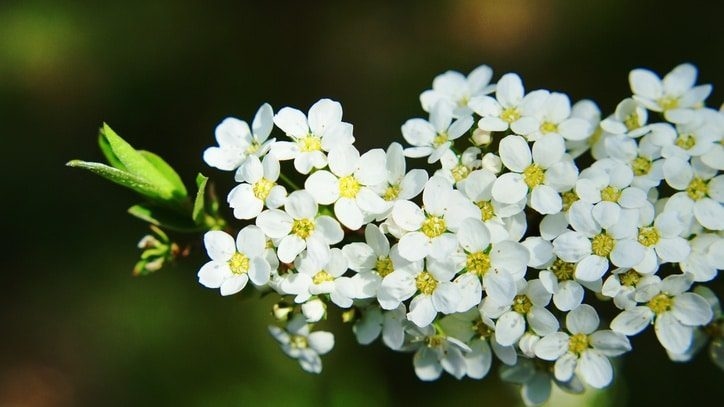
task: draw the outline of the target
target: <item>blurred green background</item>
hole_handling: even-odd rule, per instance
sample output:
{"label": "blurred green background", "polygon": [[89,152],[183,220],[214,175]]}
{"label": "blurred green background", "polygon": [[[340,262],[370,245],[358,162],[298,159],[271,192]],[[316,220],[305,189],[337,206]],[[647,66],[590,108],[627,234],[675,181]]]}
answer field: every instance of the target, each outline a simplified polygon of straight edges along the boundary
{"label": "blurred green background", "polygon": [[[500,383],[494,370],[484,381],[443,379],[433,383],[418,382],[412,369],[411,355],[388,352],[381,345],[356,346],[349,325],[328,324],[337,334],[337,348],[325,358],[321,376],[308,375],[283,354],[266,331],[272,299],[224,298],[196,283],[196,269],[206,259],[197,252],[187,262],[142,279],[130,276],[138,253],[135,244],[148,229],[124,211],[138,200],[133,194],[88,173],[63,166],[70,158],[103,161],[96,143],[97,130],[104,121],[135,146],[159,153],[175,166],[189,186],[198,171],[211,175],[221,187],[231,176],[206,167],[200,158],[204,148],[214,144],[213,129],[227,115],[249,120],[263,102],[306,110],[317,99],[328,96],[343,103],[345,120],[354,123],[358,149],[381,147],[401,137],[399,127],[406,119],[423,115],[417,97],[439,73],[451,68],[466,73],[484,62],[494,69],[496,79],[509,70],[521,74],[527,89],[544,88],[566,92],[574,100],[591,97],[608,114],[628,92],[627,73],[635,67],[648,67],[662,74],[686,60],[700,67],[700,82],[715,85],[708,105],[719,106],[724,94],[724,31],[719,1],[644,1],[480,0],[371,2],[265,2],[158,0],[112,2],[0,1],[0,139],[2,147],[4,245],[0,306],[0,406],[257,405],[417,405],[464,404],[518,405],[517,389]],[[689,364],[671,363],[651,333],[633,339],[634,352],[621,361],[618,382],[606,399],[616,405],[680,405],[724,399],[723,376],[702,354]]]}

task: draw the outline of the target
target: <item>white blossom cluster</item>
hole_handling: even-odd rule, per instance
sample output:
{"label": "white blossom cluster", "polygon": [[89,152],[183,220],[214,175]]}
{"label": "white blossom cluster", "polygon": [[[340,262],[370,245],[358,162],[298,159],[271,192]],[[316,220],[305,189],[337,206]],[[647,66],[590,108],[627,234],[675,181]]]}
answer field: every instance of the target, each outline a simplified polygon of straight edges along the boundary
{"label": "white blossom cluster", "polygon": [[341,104],[328,98],[317,101],[306,113],[287,106],[276,112],[264,103],[251,123],[228,117],[215,130],[217,145],[203,152],[206,164],[233,173],[237,184],[226,197],[241,230],[207,232],[203,239],[210,259],[198,272],[199,282],[226,295],[236,294],[248,284],[277,292],[283,299],[274,309],[282,325],[269,328],[285,352],[309,372],[321,372],[321,355],[333,349],[334,337],[330,332],[313,331],[314,324],[327,317],[328,306],[339,307],[361,345],[380,339],[389,349],[413,353],[414,371],[421,380],[436,380],[444,371],[457,378],[484,378],[497,359],[504,379],[520,384],[524,401],[531,406],[547,401],[553,383],[572,392],[608,386],[614,377],[611,359],[632,350],[629,339],[650,327],[672,360],[689,360],[722,326],[716,295],[702,284],[715,280],[724,263],[724,187],[723,166],[724,113],[704,105],[712,86],[696,85],[697,69],[684,63],[662,78],[648,69],[635,69],[628,75],[632,93],[606,118],[589,99],[572,104],[567,94],[543,89],[527,92],[519,75],[509,72],[492,84],[493,71],[483,64],[466,76],[452,70],[439,75],[419,98],[427,117],[409,119],[401,128],[403,142],[361,153],[354,145],[353,125],[344,121]]}

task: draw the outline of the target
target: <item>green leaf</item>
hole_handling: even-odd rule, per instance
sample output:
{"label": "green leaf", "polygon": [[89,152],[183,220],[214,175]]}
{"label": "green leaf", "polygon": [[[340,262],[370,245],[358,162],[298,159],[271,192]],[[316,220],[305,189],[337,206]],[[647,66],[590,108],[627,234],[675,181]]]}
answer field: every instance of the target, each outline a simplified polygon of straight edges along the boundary
{"label": "green leaf", "polygon": [[106,159],[110,165],[118,169],[128,172],[127,168],[123,164],[118,158],[113,151],[110,144],[101,131],[98,137],[98,143],[101,150]]}
{"label": "green leaf", "polygon": [[178,174],[168,163],[159,156],[149,151],[142,150],[138,150],[141,155],[147,159],[173,186],[175,191],[177,199],[181,200],[186,198],[188,194],[186,187]]}
{"label": "green leaf", "polygon": [[200,225],[204,224],[205,210],[205,194],[208,177],[204,176],[203,174],[199,173],[196,178],[196,182],[198,190],[195,198],[193,210],[192,217],[196,224]]}
{"label": "green leaf", "polygon": [[157,185],[151,184],[146,180],[135,175],[101,163],[87,162],[79,160],[72,160],[66,164],[67,166],[85,169],[103,177],[113,182],[131,189],[143,195],[153,199],[164,199],[162,192]]}
{"label": "green leaf", "polygon": [[128,213],[136,217],[153,225],[180,232],[197,232],[205,229],[200,227],[194,223],[192,219],[182,216],[176,212],[161,206],[150,204],[135,205],[128,209]]}
{"label": "green leaf", "polygon": [[106,139],[110,148],[114,155],[126,169],[128,173],[130,173],[141,179],[144,179],[147,183],[155,185],[159,191],[159,195],[162,199],[167,200],[173,199],[174,191],[174,185],[164,177],[164,175],[142,154],[136,150],[128,143],[115,133],[105,122],[100,134]]}

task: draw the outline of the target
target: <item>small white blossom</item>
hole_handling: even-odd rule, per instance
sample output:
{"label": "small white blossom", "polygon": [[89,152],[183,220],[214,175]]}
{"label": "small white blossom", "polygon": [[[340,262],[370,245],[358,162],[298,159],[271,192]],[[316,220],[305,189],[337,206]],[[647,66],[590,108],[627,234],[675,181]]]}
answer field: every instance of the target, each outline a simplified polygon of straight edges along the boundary
{"label": "small white blossom", "polygon": [[242,183],[233,188],[229,193],[227,199],[229,206],[233,209],[234,216],[238,219],[252,219],[259,215],[265,205],[269,208],[277,208],[283,205],[287,194],[286,189],[276,183],[280,173],[279,161],[271,154],[267,154],[261,162],[256,156],[249,156],[237,171],[236,181]]}
{"label": "small white blossom", "polygon": [[467,106],[468,102],[472,97],[484,95],[494,92],[495,85],[490,83],[493,73],[492,69],[486,65],[481,65],[476,68],[466,76],[457,71],[449,70],[435,77],[433,81],[432,88],[423,92],[420,96],[420,101],[424,111],[430,112],[433,106],[440,102],[447,104],[453,111],[456,117],[468,116],[472,114],[472,110]]}
{"label": "small white blossom", "polygon": [[269,326],[269,330],[273,337],[278,341],[281,346],[283,351],[291,358],[297,359],[303,369],[308,372],[313,373],[321,373],[322,369],[322,364],[320,356],[330,352],[334,345],[334,337],[332,333],[323,331],[310,332],[310,328],[302,315],[298,315],[289,321],[284,329],[274,326]]}
{"label": "small white blossom", "polygon": [[222,231],[210,231],[204,234],[204,244],[211,260],[202,266],[198,273],[199,282],[207,288],[220,288],[221,295],[232,295],[242,290],[250,280],[256,285],[265,285],[270,279],[270,266],[264,256],[266,242],[264,234],[257,226],[249,225],[240,231],[235,240],[232,236]]}
{"label": "small white blossom", "polygon": [[464,116],[454,120],[452,110],[446,103],[438,103],[431,109],[429,120],[419,118],[409,119],[401,128],[402,134],[406,141],[412,146],[404,150],[405,156],[410,157],[428,157],[428,163],[433,163],[438,161],[445,151],[448,151],[454,141],[459,138],[471,128],[474,123],[472,116]]}

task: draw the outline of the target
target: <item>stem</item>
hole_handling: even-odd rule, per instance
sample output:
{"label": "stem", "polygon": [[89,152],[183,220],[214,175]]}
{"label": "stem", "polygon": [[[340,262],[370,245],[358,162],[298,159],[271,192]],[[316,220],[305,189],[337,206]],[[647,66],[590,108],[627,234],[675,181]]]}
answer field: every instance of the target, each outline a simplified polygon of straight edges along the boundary
{"label": "stem", "polygon": [[293,190],[300,190],[303,188],[301,188],[293,181],[284,174],[280,172],[279,177],[288,187],[295,189]]}

